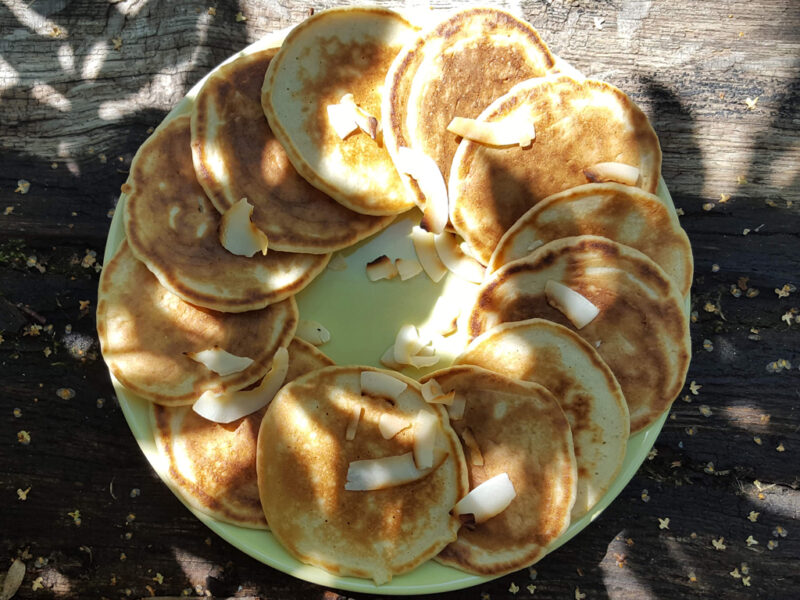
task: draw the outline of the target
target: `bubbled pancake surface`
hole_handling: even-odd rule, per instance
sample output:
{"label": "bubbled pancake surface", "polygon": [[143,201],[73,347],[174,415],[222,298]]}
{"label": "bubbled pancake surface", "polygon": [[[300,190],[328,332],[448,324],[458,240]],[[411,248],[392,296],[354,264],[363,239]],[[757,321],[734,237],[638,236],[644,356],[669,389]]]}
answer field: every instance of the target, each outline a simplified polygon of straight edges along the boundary
{"label": "bubbled pancake surface", "polygon": [[502,237],[491,258],[488,268],[492,271],[507,263],[525,256],[538,246],[556,239],[580,235],[598,235],[635,248],[654,260],[676,284],[684,296],[688,295],[692,283],[693,263],[690,243],[675,214],[671,212],[659,197],[635,187],[610,182],[586,184],[560,192],[541,201],[522,216]]}
{"label": "bubbled pancake surface", "polygon": [[[274,534],[286,549],[300,561],[320,567],[334,574],[371,578],[377,583],[386,583],[394,575],[409,571],[436,554],[456,537],[459,521],[449,512],[468,489],[467,473],[460,444],[441,407],[431,407],[425,403],[416,381],[398,374],[393,375],[409,384],[393,406],[387,399],[360,395],[360,373],[373,367],[327,367],[303,377],[282,388],[268,408],[259,433],[258,474],[264,512]],[[413,449],[413,437],[410,428],[385,441],[378,428],[379,416],[385,412],[413,419],[419,410],[432,410],[439,416],[440,432],[437,442],[449,455],[433,472],[415,482],[374,491],[346,491],[345,484],[350,461],[405,454]],[[364,408],[354,439],[347,442],[345,432],[352,414],[359,406]]]}
{"label": "bubbled pancake surface", "polygon": [[[248,313],[223,313],[197,307],[186,302],[162,286],[151,272],[133,256],[127,242],[123,241],[112,260],[105,265],[101,275],[98,296],[97,325],[103,356],[111,371],[123,386],[134,393],[157,403],[173,406],[191,404],[206,390],[220,391],[240,389],[254,383],[270,370],[274,354],[278,348],[287,346],[292,338],[298,319],[297,308],[293,298]],[[251,358],[255,362],[242,371],[224,376],[218,375],[200,363],[187,357],[185,353],[209,349],[217,346],[235,355]]]}
{"label": "bubbled pancake surface", "polygon": [[482,523],[461,528],[457,540],[446,547],[436,559],[440,562],[480,575],[501,575],[529,566],[545,555],[547,546],[567,529],[575,497],[578,477],[569,424],[554,396],[541,385],[513,379],[472,365],[459,365],[432,373],[421,380],[435,379],[446,393],[453,390],[467,401],[463,418],[450,423],[462,439],[467,428],[473,435],[484,458],[480,467],[472,462],[471,451],[465,447],[471,489],[496,475],[507,473],[517,495],[504,511]]}
{"label": "bubbled pancake surface", "polygon": [[[170,407],[152,404],[150,414],[157,449],[165,463],[165,469],[171,482],[190,505],[219,520],[244,527],[262,529],[267,528],[258,490],[256,466],[256,451],[258,431],[266,407],[228,424],[221,424],[209,421],[194,412],[190,406]],[[310,371],[332,365],[333,361],[307,342],[294,338],[288,347],[289,357],[289,369],[285,379],[287,383]]]}
{"label": "bubbled pancake surface", "polygon": [[625,456],[629,431],[629,418],[627,406],[621,389],[612,372],[593,347],[574,332],[558,324],[540,318],[501,324],[476,338],[456,360],[456,364],[471,364],[517,379],[538,383],[552,392],[565,414],[571,429],[577,464],[578,481],[576,499],[571,515],[573,522],[589,511],[607,491],[619,473]]}
{"label": "bubbled pancake surface", "polygon": [[554,280],[581,294],[599,308],[599,314],[577,333],[591,345],[609,366],[620,384],[629,408],[632,434],[656,420],[670,405],[681,389],[690,361],[689,329],[682,296],[677,288],[658,265],[639,251],[598,236],[579,236],[550,242],[527,257],[507,264],[484,281],[469,318],[470,335],[474,338],[497,324],[540,317],[574,328],[570,321],[558,310],[549,305],[544,291],[547,280]]}
{"label": "bubbled pancake surface", "polygon": [[[445,130],[453,117],[475,118],[494,100],[519,82],[544,75],[554,67],[554,57],[534,29],[527,23],[502,10],[484,7],[457,11],[445,19],[420,32],[416,40],[405,47],[394,60],[386,81],[387,94],[382,108],[386,145],[394,157],[400,147],[409,147],[422,152],[433,158],[447,182],[453,156],[461,138]],[[415,182],[404,174],[404,180],[418,205],[424,205],[424,197]]]}
{"label": "bubbled pancake surface", "polygon": [[353,93],[355,103],[374,117],[380,119],[384,79],[393,59],[417,29],[395,11],[376,7],[358,7],[327,10],[317,13],[293,29],[270,64],[264,81],[262,104],[272,130],[285,149],[293,165],[306,180],[351,210],[370,215],[400,214],[414,205],[406,197],[404,187],[380,136],[375,141],[359,130],[341,140],[328,121],[327,105],[339,103],[344,94]]}
{"label": "bubbled pancake surface", "polygon": [[265,257],[260,252],[249,258],[232,254],[219,243],[218,230],[221,217],[206,196],[195,175],[190,146],[190,117],[186,115],[175,118],[157,130],[140,148],[133,162],[125,191],[124,221],[127,239],[135,256],[147,265],[165,287],[188,302],[211,309],[227,312],[238,312],[254,310],[285,299],[299,291],[324,269],[330,256],[269,251]]}
{"label": "bubbled pancake surface", "polygon": [[270,129],[261,105],[261,91],[267,66],[278,49],[268,49],[248,55],[242,55],[222,66],[211,75],[196,97],[192,114],[192,149],[195,169],[198,179],[214,206],[222,213],[244,196],[254,207],[252,221],[268,235],[270,248],[286,252],[325,253],[349,246],[375,233],[390,223],[392,217],[372,217],[349,210],[309,184],[292,166],[283,148]]}
{"label": "bubbled pancake surface", "polygon": [[657,137],[643,112],[622,91],[607,83],[590,80],[577,81],[564,75],[523,81],[491,104],[478,118],[484,121],[497,121],[507,118],[528,120],[534,123],[536,136],[530,147],[490,147],[466,140],[461,141],[454,157],[449,179],[450,219],[457,232],[467,240],[482,263],[488,264],[495,247],[504,233],[530,208],[548,196],[588,182],[583,170],[602,162],[618,162],[640,168],[641,189],[655,194],[660,174],[661,152]]}

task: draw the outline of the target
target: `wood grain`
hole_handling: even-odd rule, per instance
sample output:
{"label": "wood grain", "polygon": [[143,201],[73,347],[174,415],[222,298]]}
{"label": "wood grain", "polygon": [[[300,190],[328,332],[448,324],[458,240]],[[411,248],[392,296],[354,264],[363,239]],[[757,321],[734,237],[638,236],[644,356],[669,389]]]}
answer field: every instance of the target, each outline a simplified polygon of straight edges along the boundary
{"label": "wood grain", "polygon": [[[590,76],[610,80],[637,101],[651,119],[662,143],[664,175],[694,246],[696,277],[692,295],[694,357],[682,400],[677,400],[652,456],[607,511],[574,540],[534,567],[476,588],[443,594],[441,598],[679,598],[789,598],[800,587],[800,470],[800,334],[798,291],[782,297],[774,290],[800,282],[800,4],[791,0],[712,3],[623,0],[616,2],[554,1],[499,3],[528,17],[554,51]],[[121,598],[190,596],[339,599],[348,596],[298,580],[261,564],[227,545],[195,519],[154,475],[129,432],[99,355],[94,318],[98,269],[112,212],[135,150],[188,89],[220,61],[270,31],[298,23],[310,13],[345,2],[102,0],[11,0],[0,4],[0,337],[0,495],[2,502],[1,566],[21,555],[28,571],[16,598]],[[26,195],[15,191],[21,178],[31,183]],[[437,10],[463,5],[455,2],[435,2]],[[688,382],[703,386],[692,395]],[[776,371],[782,358],[792,365]]]}

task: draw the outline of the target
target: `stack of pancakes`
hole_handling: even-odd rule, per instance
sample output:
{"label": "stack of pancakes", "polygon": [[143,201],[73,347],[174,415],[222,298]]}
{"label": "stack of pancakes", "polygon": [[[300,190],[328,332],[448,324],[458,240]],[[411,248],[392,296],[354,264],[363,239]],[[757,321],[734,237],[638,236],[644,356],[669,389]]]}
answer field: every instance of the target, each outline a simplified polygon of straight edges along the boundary
{"label": "stack of pancakes", "polygon": [[[629,436],[651,426],[666,412],[682,386],[691,359],[686,304],[692,277],[691,248],[671,204],[658,195],[661,157],[658,140],[644,113],[621,91],[608,83],[584,79],[561,64],[530,25],[497,8],[470,8],[421,24],[388,9],[362,7],[321,11],[293,29],[284,39],[232,58],[208,77],[187,111],[167,119],[140,148],[123,189],[125,237],[101,276],[97,318],[103,354],[113,376],[130,392],[151,402],[152,433],[165,471],[186,502],[217,519],[244,527],[269,529],[296,559],[336,574],[370,578],[381,584],[431,558],[471,573],[499,576],[539,561],[571,523],[590,513],[620,474]],[[466,251],[487,269],[460,321],[464,342],[453,364],[419,378],[366,366],[336,364],[295,334],[300,315],[295,297],[327,268],[331,255],[378,234],[400,214],[432,203],[413,174],[395,166],[405,148],[427,156],[439,170],[448,192],[448,235],[458,234]],[[258,386],[287,348],[290,366],[279,392],[263,408],[228,423],[214,423],[191,409],[201,395],[226,396]],[[232,253],[219,241],[222,217],[244,197],[252,206],[252,224],[268,238],[268,248],[249,257]],[[504,511],[478,523],[452,509],[471,489],[505,473],[516,494]],[[397,458],[410,453],[417,465],[412,478],[361,491],[349,488],[350,467],[360,461]],[[497,123],[532,123],[536,137],[528,144],[494,144],[453,134],[447,127],[458,116],[490,129]],[[367,123],[342,137],[329,120],[329,107],[345,103],[348,94]],[[597,311],[587,323],[579,323],[549,294],[553,285],[564,287]],[[195,359],[196,353],[215,348],[248,359],[246,367],[218,372]],[[434,463],[421,467],[417,456],[423,435],[433,435]],[[373,390],[363,382],[370,374],[389,378],[401,391]],[[387,438],[383,426],[389,421],[406,425]],[[430,404],[430,385],[440,386],[443,395]],[[444,409],[442,396],[462,404]]]}

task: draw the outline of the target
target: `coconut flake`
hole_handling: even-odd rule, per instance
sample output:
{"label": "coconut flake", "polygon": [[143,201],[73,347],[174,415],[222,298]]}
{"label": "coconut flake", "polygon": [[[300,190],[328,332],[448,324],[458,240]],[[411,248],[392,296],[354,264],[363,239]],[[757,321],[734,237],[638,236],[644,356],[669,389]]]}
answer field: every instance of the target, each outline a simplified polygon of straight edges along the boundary
{"label": "coconut flake", "polygon": [[389,413],[382,413],[379,418],[378,424],[380,433],[384,439],[390,439],[397,435],[401,431],[411,426],[412,422],[408,419]]}
{"label": "coconut flake", "polygon": [[411,364],[411,360],[412,356],[416,355],[425,344],[424,340],[420,338],[417,328],[413,325],[409,324],[404,324],[397,333],[394,345],[394,358],[396,362],[405,365]]}
{"label": "coconut flake", "polygon": [[453,513],[457,516],[472,514],[476,523],[481,523],[499,514],[507,508],[516,496],[516,491],[507,473],[502,473],[485,481],[473,489],[454,506]]}
{"label": "coconut flake", "polygon": [[360,375],[361,393],[372,396],[381,397],[387,397],[396,400],[403,391],[408,387],[406,383],[387,373],[376,371],[362,371]]}
{"label": "coconut flake", "polygon": [[268,249],[268,236],[251,221],[253,206],[243,197],[224,212],[221,218],[219,229],[219,240],[224,248],[235,255],[251,257],[259,251],[266,256]]}
{"label": "coconut flake", "polygon": [[465,427],[462,432],[461,436],[465,446],[469,449],[471,462],[475,466],[484,466],[484,459],[478,443],[471,428]]}
{"label": "coconut flake", "polygon": [[396,370],[401,370],[404,366],[396,361],[394,357],[394,344],[393,344],[387,348],[387,349],[380,358],[380,362],[385,366],[391,369]]}
{"label": "coconut flake", "polygon": [[439,420],[435,413],[422,409],[418,411],[414,424],[414,438],[413,455],[416,466],[420,469],[426,469],[433,466],[434,458],[434,449],[439,426]]}
{"label": "coconut flake", "polygon": [[428,356],[420,354],[410,357],[409,364],[416,368],[424,368],[432,366],[436,364],[440,361],[440,357],[434,353],[433,355]]}
{"label": "coconut flake", "polygon": [[326,108],[329,123],[339,137],[344,139],[358,129],[351,107],[343,104],[329,104]]}
{"label": "coconut flake", "polygon": [[356,434],[359,423],[362,416],[364,412],[364,406],[356,406],[352,412],[351,417],[347,425],[345,434],[345,438],[347,441],[351,441],[355,439]]}
{"label": "coconut flake", "polygon": [[297,325],[295,336],[315,346],[318,346],[328,342],[331,338],[330,332],[318,322],[312,320],[300,319]]}
{"label": "coconut flake", "polygon": [[631,186],[635,186],[639,184],[640,170],[636,167],[622,163],[614,162],[603,162],[588,168],[583,171],[588,180],[592,182],[616,182]]}
{"label": "coconut flake", "polygon": [[422,266],[426,273],[433,282],[439,282],[448,271],[438,254],[435,245],[434,235],[415,225],[412,229],[411,236],[415,251]]}
{"label": "coconut flake", "polygon": [[259,410],[270,402],[283,384],[288,370],[288,352],[286,348],[282,347],[275,352],[271,369],[256,388],[245,390],[216,392],[211,390],[204,392],[192,407],[197,414],[211,421],[219,423],[229,423]]}
{"label": "coconut flake", "polygon": [[398,270],[392,261],[385,255],[381,255],[381,256],[368,263],[366,266],[366,272],[367,276],[370,281],[376,281],[382,279],[392,279],[398,275]]}
{"label": "coconut flake", "polygon": [[420,469],[415,464],[412,451],[401,455],[355,461],[349,464],[345,486],[345,490],[356,491],[366,491],[383,489],[408,483],[421,479],[430,473],[442,463],[447,456],[446,452],[436,449],[432,468]]}
{"label": "coconut flake", "polygon": [[434,244],[438,255],[442,262],[448,269],[459,277],[473,283],[482,283],[485,273],[485,267],[472,257],[467,255],[462,251],[454,234],[445,232],[434,236]]}
{"label": "coconut flake", "polygon": [[461,394],[452,392],[454,396],[447,409],[450,420],[459,420],[463,418],[466,406],[466,398]]}
{"label": "coconut flake", "polygon": [[585,297],[576,291],[554,280],[548,280],[545,285],[545,293],[548,304],[555,308],[564,314],[577,329],[581,329],[593,320],[599,313],[599,308]]}
{"label": "coconut flake", "polygon": [[421,392],[425,401],[430,403],[432,399],[443,395],[444,393],[440,385],[436,380],[432,378],[425,382],[421,384]]}
{"label": "coconut flake", "polygon": [[204,365],[210,370],[222,376],[229,375],[233,373],[240,372],[244,370],[253,364],[254,360],[247,357],[236,356],[222,349],[218,345],[214,347],[196,352],[189,352],[183,353],[189,358]]}
{"label": "coconut flake", "polygon": [[447,190],[443,175],[435,161],[429,156],[421,151],[405,147],[399,147],[395,163],[399,171],[410,175],[417,183],[426,200],[423,212],[422,224],[425,229],[433,233],[442,233],[449,219]]}
{"label": "coconut flake", "polygon": [[454,117],[447,127],[448,131],[464,138],[481,144],[495,146],[505,146],[518,145],[522,147],[530,146],[535,136],[534,122],[513,117],[491,122],[461,117]]}
{"label": "coconut flake", "polygon": [[395,260],[395,265],[402,281],[404,281],[413,277],[422,272],[423,268],[419,261],[412,259],[407,259],[399,258]]}

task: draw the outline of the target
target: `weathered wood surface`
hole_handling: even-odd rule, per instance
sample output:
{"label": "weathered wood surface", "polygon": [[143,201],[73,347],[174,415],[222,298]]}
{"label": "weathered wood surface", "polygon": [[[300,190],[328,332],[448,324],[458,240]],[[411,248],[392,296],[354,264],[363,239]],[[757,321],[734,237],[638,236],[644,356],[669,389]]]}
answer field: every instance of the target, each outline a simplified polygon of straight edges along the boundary
{"label": "weathered wood surface", "polygon": [[[588,74],[611,81],[630,94],[650,116],[664,150],[663,170],[695,252],[693,360],[684,400],[677,401],[651,456],[613,505],[577,538],[536,566],[536,577],[525,570],[473,589],[442,595],[449,598],[676,598],[680,597],[795,598],[800,588],[800,375],[799,292],[775,293],[786,284],[800,285],[800,6],[792,0],[719,2],[624,0],[613,3],[551,1],[502,3],[525,14],[555,51]],[[254,561],[218,538],[186,511],[152,472],[128,430],[99,355],[94,319],[98,270],[111,213],[131,159],[140,143],[197,80],[223,59],[269,31],[289,25],[338,2],[189,1],[5,0],[0,6],[0,464],[0,568],[21,556],[28,568],[17,598],[113,598],[195,595],[250,598],[339,598],[339,593],[297,580]],[[28,193],[15,192],[20,178],[31,182]],[[689,381],[703,386],[692,395]]]}

